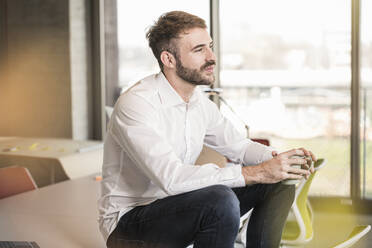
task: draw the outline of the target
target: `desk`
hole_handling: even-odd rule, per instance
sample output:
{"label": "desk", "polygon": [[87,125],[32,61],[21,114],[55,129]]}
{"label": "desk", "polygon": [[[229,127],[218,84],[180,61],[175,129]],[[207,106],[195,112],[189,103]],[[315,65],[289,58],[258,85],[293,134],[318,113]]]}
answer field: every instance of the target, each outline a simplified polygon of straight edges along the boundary
{"label": "desk", "polygon": [[45,187],[6,198],[0,200],[0,240],[25,241],[36,241],[41,248],[104,248],[105,244],[98,228],[98,221],[97,202],[99,195],[99,182],[94,180],[95,174],[77,179],[69,180]]}
{"label": "desk", "polygon": [[69,179],[73,179],[102,171],[101,170],[103,158],[103,143],[96,141],[80,141],[68,139],[32,138],[11,137],[0,137],[0,167],[4,167],[14,165],[22,166],[28,168],[39,188],[40,187]]}

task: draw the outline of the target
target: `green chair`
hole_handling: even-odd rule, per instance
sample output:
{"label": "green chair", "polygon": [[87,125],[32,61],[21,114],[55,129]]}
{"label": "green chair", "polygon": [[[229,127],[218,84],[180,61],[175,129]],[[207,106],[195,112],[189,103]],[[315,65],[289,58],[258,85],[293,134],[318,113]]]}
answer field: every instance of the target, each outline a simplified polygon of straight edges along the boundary
{"label": "green chair", "polygon": [[351,247],[370,231],[371,227],[370,225],[361,225],[363,226],[358,226],[354,228],[348,238],[342,242],[332,248],[346,248]]}
{"label": "green chair", "polygon": [[295,199],[290,212],[290,216],[287,221],[283,230],[281,245],[285,247],[286,246],[296,246],[303,245],[307,243],[312,240],[313,236],[313,212],[310,204],[308,201],[308,194],[310,186],[317,171],[323,167],[326,163],[326,159],[318,159],[314,164],[315,172],[309,176],[307,180],[303,179],[299,184],[296,189]]}

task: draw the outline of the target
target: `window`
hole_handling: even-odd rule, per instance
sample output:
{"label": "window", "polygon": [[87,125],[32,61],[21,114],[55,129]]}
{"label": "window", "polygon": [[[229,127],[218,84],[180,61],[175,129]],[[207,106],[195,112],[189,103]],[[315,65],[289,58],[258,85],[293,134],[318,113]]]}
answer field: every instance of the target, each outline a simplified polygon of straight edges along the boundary
{"label": "window", "polygon": [[[312,1],[270,0],[255,1],[251,0],[237,0],[235,1],[221,1],[220,13],[221,55],[221,85],[224,97],[250,127],[250,138],[268,138],[274,147],[284,150],[295,147],[305,147],[311,150],[319,157],[327,158],[328,163],[315,177],[311,190],[312,195],[350,196],[350,97],[351,73],[350,67],[351,37],[351,2],[334,0],[326,1],[316,0]],[[243,124],[221,103],[221,109],[230,119],[235,120],[236,126],[244,131]]]}
{"label": "window", "polygon": [[366,12],[372,8],[372,1],[361,1],[361,10],[360,47],[360,66],[361,70],[360,73],[361,85],[360,89],[361,111],[361,126],[360,124],[361,138],[360,143],[361,155],[360,159],[361,165],[361,189],[362,197],[370,199],[372,198],[372,56],[371,58],[372,50],[372,30],[368,27],[372,22],[372,16]]}

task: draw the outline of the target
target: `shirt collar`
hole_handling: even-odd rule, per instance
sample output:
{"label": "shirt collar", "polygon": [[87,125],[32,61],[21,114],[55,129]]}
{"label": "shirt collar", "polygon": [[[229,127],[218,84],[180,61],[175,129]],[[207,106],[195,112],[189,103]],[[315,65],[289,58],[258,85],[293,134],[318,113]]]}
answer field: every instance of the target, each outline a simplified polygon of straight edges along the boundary
{"label": "shirt collar", "polygon": [[[157,74],[158,88],[161,101],[165,106],[173,106],[182,104],[186,104],[186,103],[182,98],[175,90],[168,81],[165,76],[162,72],[161,72]],[[189,101],[189,106],[196,104],[201,96],[201,94],[200,90],[196,87]]]}

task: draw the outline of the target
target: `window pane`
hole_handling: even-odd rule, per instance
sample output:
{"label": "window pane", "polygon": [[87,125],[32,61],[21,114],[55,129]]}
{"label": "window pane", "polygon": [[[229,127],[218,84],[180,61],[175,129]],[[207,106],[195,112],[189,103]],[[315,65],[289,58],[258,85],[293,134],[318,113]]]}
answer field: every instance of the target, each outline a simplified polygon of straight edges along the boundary
{"label": "window pane", "polygon": [[[350,196],[350,87],[351,83],[350,60],[351,2],[334,0],[325,1],[319,0],[310,1],[300,0],[236,0],[234,1],[221,1],[221,85],[223,89],[223,96],[250,127],[250,138],[268,138],[273,146],[281,150],[297,147],[305,147],[311,150],[320,158],[327,158],[328,164],[317,173],[311,188],[311,195]],[[221,110],[230,118],[234,120],[237,127],[244,131],[244,125],[221,103]]]}
{"label": "window pane", "polygon": [[148,27],[152,25],[159,17],[163,13],[175,10],[182,10],[198,16],[204,19],[209,26],[209,1],[205,0],[200,1],[196,0],[183,1],[179,0],[165,0],[151,1],[139,0],[130,2],[118,0],[118,32],[119,54],[119,76],[120,86],[125,88],[146,76],[160,71],[157,62],[148,45],[145,35]]}
{"label": "window pane", "polygon": [[361,105],[361,155],[361,160],[362,180],[361,178],[362,186],[361,191],[363,197],[371,199],[372,197],[372,122],[372,56],[371,58],[372,50],[372,29],[369,27],[372,23],[372,18],[369,12],[372,7],[372,1],[361,1],[361,43],[360,49],[361,53],[360,60],[361,58]]}

